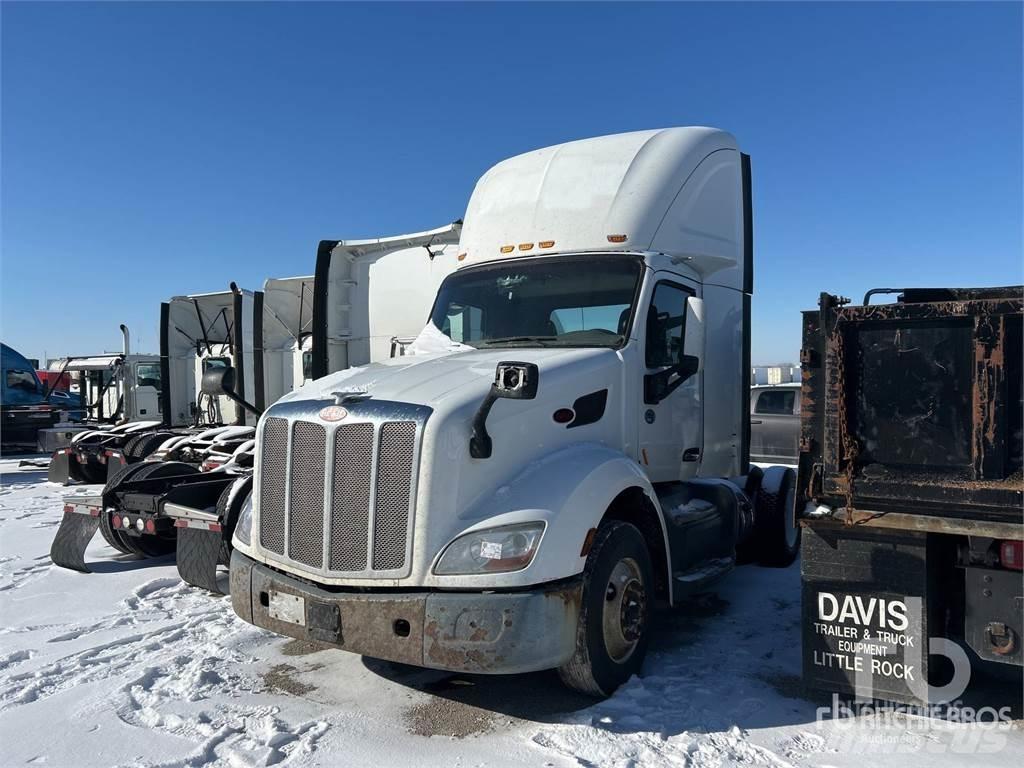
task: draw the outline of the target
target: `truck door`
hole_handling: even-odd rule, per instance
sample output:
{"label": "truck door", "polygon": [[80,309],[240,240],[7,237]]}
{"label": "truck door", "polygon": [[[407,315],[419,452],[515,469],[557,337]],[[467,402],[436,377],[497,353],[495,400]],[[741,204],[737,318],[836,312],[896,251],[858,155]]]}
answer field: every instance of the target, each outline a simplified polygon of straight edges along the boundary
{"label": "truck door", "polygon": [[160,362],[141,362],[133,364],[134,382],[134,409],[136,413],[125,413],[126,417],[130,419],[154,419],[159,414],[161,385],[160,368]]}
{"label": "truck door", "polygon": [[[751,456],[756,461],[771,463],[796,463],[799,426],[799,390],[795,387],[776,387],[756,391],[751,410]],[[759,439],[753,439],[756,433]]]}
{"label": "truck door", "polygon": [[639,406],[639,458],[652,482],[668,482],[688,479],[696,475],[699,468],[702,444],[701,375],[692,375],[680,384],[678,375],[669,379],[666,393],[659,397],[650,396],[649,380],[656,374],[665,374],[682,362],[688,297],[696,295],[696,290],[680,277],[670,273],[658,273],[646,312],[638,314],[643,344],[645,385]]}

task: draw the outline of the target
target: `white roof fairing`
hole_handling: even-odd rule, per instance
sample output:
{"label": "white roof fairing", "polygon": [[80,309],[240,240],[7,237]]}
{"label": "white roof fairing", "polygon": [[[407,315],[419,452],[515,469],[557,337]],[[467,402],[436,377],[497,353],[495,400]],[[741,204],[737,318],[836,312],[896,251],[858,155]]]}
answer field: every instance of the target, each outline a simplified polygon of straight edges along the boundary
{"label": "white roof fairing", "polygon": [[311,332],[312,327],[313,294],[314,276],[300,276],[289,278],[267,279],[264,284],[263,342],[265,347],[276,348],[299,339],[302,334]]}
{"label": "white roof fairing", "polygon": [[[683,127],[625,133],[565,143],[516,156],[496,164],[478,181],[467,208],[460,249],[465,254],[464,265],[490,260],[573,252],[612,251],[658,251],[687,262],[706,280],[742,288],[743,240],[741,160],[737,142],[728,132],[706,127]],[[609,235],[627,235],[624,243],[609,242]],[[544,241],[555,241],[548,249],[539,247]],[[500,252],[513,245],[511,253]],[[522,251],[519,244],[531,245]]]}

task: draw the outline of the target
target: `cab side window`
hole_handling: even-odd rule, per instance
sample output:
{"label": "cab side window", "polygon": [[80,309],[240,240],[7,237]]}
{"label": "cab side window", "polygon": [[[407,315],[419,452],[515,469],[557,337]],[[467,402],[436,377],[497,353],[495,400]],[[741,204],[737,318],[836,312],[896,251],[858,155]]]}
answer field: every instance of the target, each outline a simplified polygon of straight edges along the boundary
{"label": "cab side window", "polygon": [[645,361],[648,368],[660,368],[677,365],[682,361],[687,299],[690,294],[680,286],[666,282],[661,282],[655,287],[648,312],[646,324],[646,342]]}
{"label": "cab side window", "polygon": [[39,392],[35,377],[31,371],[27,371],[15,369],[7,369],[6,374],[6,384],[7,388],[33,393]]}
{"label": "cab side window", "polygon": [[792,415],[794,411],[796,392],[793,388],[785,389],[771,389],[760,392],[755,407],[755,414],[766,415]]}

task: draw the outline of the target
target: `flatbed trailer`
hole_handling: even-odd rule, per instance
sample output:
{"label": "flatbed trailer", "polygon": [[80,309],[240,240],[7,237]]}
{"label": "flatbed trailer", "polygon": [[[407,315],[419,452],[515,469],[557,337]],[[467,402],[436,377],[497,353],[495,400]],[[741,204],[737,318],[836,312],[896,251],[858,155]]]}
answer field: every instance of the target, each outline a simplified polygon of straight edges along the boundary
{"label": "flatbed trailer", "polygon": [[[957,700],[979,671],[1014,681],[1017,698],[1021,689],[1024,598],[1021,569],[1024,534],[1024,480],[1022,476],[1022,287],[876,290],[855,307],[843,298],[822,293],[818,310],[803,313],[802,398],[797,510],[804,533],[802,568],[804,682],[812,689],[866,698],[930,705]],[[900,292],[895,303],[870,304],[872,295]]]}

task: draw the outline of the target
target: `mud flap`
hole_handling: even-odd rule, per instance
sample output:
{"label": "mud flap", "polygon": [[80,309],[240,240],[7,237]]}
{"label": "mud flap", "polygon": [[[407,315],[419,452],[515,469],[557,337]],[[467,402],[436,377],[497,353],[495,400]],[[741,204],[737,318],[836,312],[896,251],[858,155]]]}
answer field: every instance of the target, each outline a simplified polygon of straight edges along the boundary
{"label": "mud flap", "polygon": [[69,455],[63,449],[55,452],[51,458],[48,470],[48,481],[64,485],[68,485],[70,480]]}
{"label": "mud flap", "polygon": [[107,453],[106,470],[106,482],[108,485],[111,481],[128,463],[124,456],[119,452],[111,452]]}
{"label": "mud flap", "polygon": [[177,566],[180,577],[188,584],[205,589],[218,594],[225,594],[217,582],[217,568],[220,557],[223,534],[219,531],[210,531],[188,527],[179,527],[177,534]]}
{"label": "mud flap", "polygon": [[91,573],[84,560],[85,551],[99,525],[99,518],[74,512],[65,512],[50,549],[50,556],[53,563],[58,566],[86,573]]}

